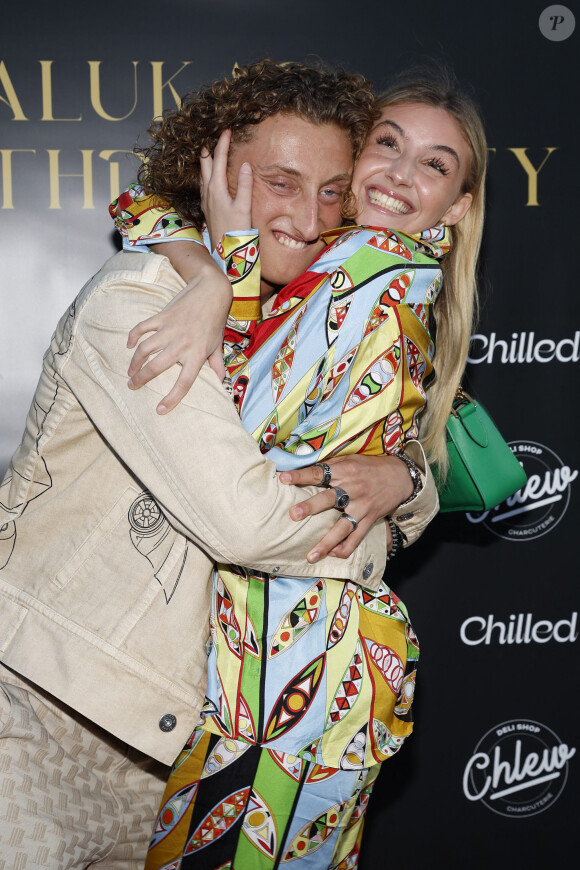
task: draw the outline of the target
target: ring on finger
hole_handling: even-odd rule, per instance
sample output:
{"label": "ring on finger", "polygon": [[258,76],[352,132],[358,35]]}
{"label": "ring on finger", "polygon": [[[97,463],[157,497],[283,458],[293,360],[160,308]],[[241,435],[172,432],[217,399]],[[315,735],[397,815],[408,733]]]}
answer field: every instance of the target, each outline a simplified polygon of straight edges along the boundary
{"label": "ring on finger", "polygon": [[348,493],[344,490],[338,487],[335,487],[335,508],[342,511],[346,508],[350,500]]}
{"label": "ring on finger", "polygon": [[323,473],[323,477],[321,483],[318,485],[328,487],[330,483],[332,474],[331,466],[326,463],[314,463],[315,467],[319,467]]}
{"label": "ring on finger", "polygon": [[349,521],[352,524],[352,528],[351,533],[355,531],[356,530],[358,526],[358,522],[349,514],[345,512],[343,512],[343,517]]}

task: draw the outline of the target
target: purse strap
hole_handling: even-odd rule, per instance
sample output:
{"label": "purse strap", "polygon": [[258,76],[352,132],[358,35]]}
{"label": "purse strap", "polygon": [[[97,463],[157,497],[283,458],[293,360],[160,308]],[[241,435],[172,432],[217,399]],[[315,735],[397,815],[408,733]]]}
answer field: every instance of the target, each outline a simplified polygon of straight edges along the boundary
{"label": "purse strap", "polygon": [[465,404],[472,404],[477,408],[477,403],[470,394],[467,393],[460,385],[457,389],[452,405],[450,413],[456,417],[460,416],[457,409]]}
{"label": "purse strap", "polygon": [[[471,396],[459,387],[456,393],[449,419],[455,418],[452,432],[449,423],[447,429],[449,439],[455,441],[462,430],[474,442],[484,449],[489,443],[488,425],[489,421],[486,413]],[[457,428],[458,424],[461,428]]]}

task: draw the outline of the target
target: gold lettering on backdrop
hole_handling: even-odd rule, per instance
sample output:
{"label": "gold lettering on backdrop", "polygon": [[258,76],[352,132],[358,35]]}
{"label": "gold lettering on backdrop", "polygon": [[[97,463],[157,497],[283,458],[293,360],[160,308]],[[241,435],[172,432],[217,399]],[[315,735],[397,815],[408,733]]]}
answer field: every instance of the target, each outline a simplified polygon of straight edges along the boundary
{"label": "gold lettering on backdrop", "polygon": [[24,114],[5,65],[4,61],[0,61],[0,84],[4,87],[5,96],[0,96],[0,102],[6,103],[12,110],[14,115],[13,120],[29,120]]}
{"label": "gold lettering on backdrop", "polygon": [[13,198],[12,169],[12,154],[17,153],[26,152],[36,154],[36,149],[0,149],[0,153],[2,160],[2,180],[3,198],[2,209],[14,209]]}
{"label": "gold lettering on backdrop", "polygon": [[119,117],[112,116],[105,111],[102,105],[101,98],[100,71],[101,61],[89,61],[90,77],[90,93],[92,105],[98,115],[108,121],[122,121],[129,117],[135,110],[137,103],[137,71],[138,61],[133,61],[134,75],[134,101],[132,107],[126,114]]}
{"label": "gold lettering on backdrop", "polygon": [[53,102],[52,79],[52,67],[53,61],[49,60],[41,60],[42,103],[43,109],[42,121],[82,121],[82,115],[77,118],[55,118],[53,115]]}
{"label": "gold lettering on backdrop", "polygon": [[163,89],[169,88],[177,106],[181,101],[181,97],[172,85],[173,80],[192,62],[183,62],[180,69],[164,82],[162,78],[162,74],[164,62],[155,61],[151,61],[153,73],[153,118],[159,118],[163,113]]}
{"label": "gold lettering on backdrop", "polygon": [[538,177],[539,173],[545,164],[551,153],[558,149],[556,147],[546,147],[546,155],[537,169],[534,167],[526,153],[527,148],[508,148],[514,154],[528,175],[528,197],[527,206],[539,206],[538,195]]}
{"label": "gold lettering on backdrop", "polygon": [[83,169],[82,173],[63,173],[59,172],[59,159],[60,149],[46,149],[49,157],[50,191],[50,202],[49,209],[60,209],[60,178],[83,178],[83,209],[94,209],[93,192],[93,175],[92,160],[93,150],[81,150],[83,165]]}
{"label": "gold lettering on backdrop", "polygon": [[[110,192],[109,196],[111,201],[119,196],[121,189],[119,168],[119,162],[115,161],[109,162],[110,172]],[[110,161],[110,158],[115,154],[135,154],[131,150],[123,149],[115,149],[113,150],[104,150],[100,152],[98,156],[105,161]]]}

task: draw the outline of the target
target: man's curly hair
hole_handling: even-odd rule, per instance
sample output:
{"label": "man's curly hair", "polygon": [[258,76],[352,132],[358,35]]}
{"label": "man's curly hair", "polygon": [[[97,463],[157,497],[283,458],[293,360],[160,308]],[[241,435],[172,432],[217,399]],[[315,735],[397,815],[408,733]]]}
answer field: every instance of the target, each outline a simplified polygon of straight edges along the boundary
{"label": "man's curly hair", "polygon": [[152,142],[147,147],[134,149],[146,159],[139,171],[138,178],[148,193],[153,193],[200,229],[204,222],[200,199],[200,155],[204,149],[212,154],[222,131],[232,129],[232,142],[250,141],[254,125],[278,113],[293,114],[317,124],[335,124],[349,134],[355,160],[364,145],[373,122],[378,116],[371,84],[361,75],[315,67],[307,67],[297,63],[279,63],[266,59],[246,66],[234,68],[231,78],[225,78],[186,95],[178,108],[168,112],[148,129]]}

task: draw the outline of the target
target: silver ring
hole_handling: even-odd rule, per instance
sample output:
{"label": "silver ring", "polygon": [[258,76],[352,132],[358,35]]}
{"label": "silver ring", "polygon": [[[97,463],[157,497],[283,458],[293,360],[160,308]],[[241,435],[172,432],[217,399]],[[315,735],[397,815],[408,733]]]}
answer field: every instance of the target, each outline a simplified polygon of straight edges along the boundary
{"label": "silver ring", "polygon": [[342,511],[347,507],[350,500],[348,493],[344,490],[338,487],[335,488],[335,508]]}
{"label": "silver ring", "polygon": [[358,522],[350,515],[345,512],[344,511],[343,516],[343,517],[349,521],[352,525],[352,528],[351,533],[355,531],[356,530],[358,526]]}
{"label": "silver ring", "polygon": [[323,479],[319,485],[327,487],[329,486],[331,480],[332,472],[331,468],[328,464],[324,463],[314,463],[315,467],[321,468],[323,475]]}

